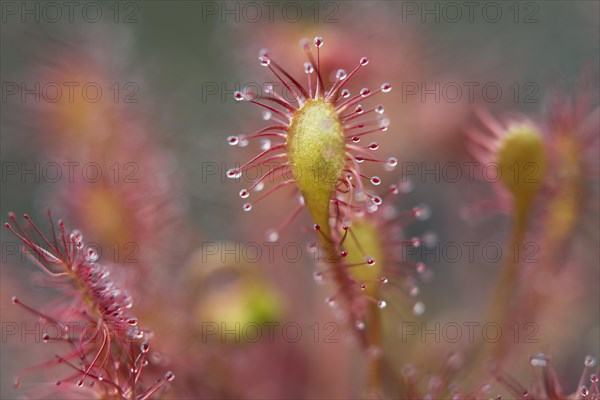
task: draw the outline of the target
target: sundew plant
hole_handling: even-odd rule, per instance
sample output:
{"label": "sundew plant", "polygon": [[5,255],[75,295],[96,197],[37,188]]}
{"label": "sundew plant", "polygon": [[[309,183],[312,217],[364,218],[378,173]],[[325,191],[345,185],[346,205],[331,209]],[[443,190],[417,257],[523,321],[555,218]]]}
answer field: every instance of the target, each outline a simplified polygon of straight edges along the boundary
{"label": "sundew plant", "polygon": [[595,2],[360,2],[175,2],[155,1],[62,3],[2,2],[1,212],[2,216],[0,398],[55,399],[545,399],[600,400],[600,118],[599,93],[600,5]]}

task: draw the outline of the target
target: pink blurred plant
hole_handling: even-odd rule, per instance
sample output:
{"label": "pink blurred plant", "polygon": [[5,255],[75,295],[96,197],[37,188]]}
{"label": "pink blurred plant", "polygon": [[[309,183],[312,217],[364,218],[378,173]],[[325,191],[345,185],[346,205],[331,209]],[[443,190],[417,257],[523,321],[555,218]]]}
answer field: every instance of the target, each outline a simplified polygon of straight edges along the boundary
{"label": "pink blurred plant", "polygon": [[61,343],[70,348],[67,353],[33,366],[23,369],[17,376],[15,384],[20,387],[20,377],[25,373],[44,370],[50,367],[64,366],[70,372],[56,380],[56,386],[70,385],[65,390],[77,390],[87,384],[97,395],[130,399],[148,399],[174,378],[174,374],[169,371],[153,382],[149,382],[147,377],[156,366],[150,364],[151,357],[149,339],[151,335],[149,331],[138,326],[138,320],[129,311],[133,305],[133,300],[126,290],[121,289],[110,277],[109,269],[97,262],[98,256],[95,249],[85,246],[82,234],[79,230],[68,231],[63,221],[58,222],[58,233],[48,210],[51,233],[49,238],[25,215],[26,226],[21,227],[14,214],[10,214],[11,223],[5,223],[6,227],[23,242],[23,251],[43,273],[43,283],[60,291],[62,295],[39,310],[24,303],[15,296],[13,302],[45,322],[58,327],[61,333],[55,338],[46,333],[42,337],[43,341]]}

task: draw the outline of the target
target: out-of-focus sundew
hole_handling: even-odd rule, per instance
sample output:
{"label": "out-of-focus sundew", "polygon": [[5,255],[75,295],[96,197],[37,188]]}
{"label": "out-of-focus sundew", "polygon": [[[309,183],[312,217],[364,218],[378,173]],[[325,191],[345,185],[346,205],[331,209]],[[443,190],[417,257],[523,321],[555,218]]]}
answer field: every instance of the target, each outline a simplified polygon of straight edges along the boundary
{"label": "out-of-focus sundew", "polygon": [[[63,93],[57,102],[48,102],[32,107],[39,119],[48,122],[37,123],[36,140],[46,145],[48,161],[68,166],[68,175],[51,186],[47,200],[57,205],[56,209],[69,216],[79,225],[89,227],[88,233],[101,252],[111,253],[115,261],[148,269],[155,265],[168,263],[180,247],[173,234],[179,229],[184,229],[181,220],[185,202],[182,192],[182,175],[178,169],[176,157],[159,143],[161,128],[148,119],[149,107],[141,106],[139,90],[140,74],[134,75],[136,81],[114,65],[104,65],[97,59],[86,54],[84,49],[62,49],[59,59],[35,67],[46,86],[50,83],[60,88],[71,87],[71,91]],[[128,54],[113,55],[116,66],[127,63]],[[147,97],[145,104],[151,103]]]}
{"label": "out-of-focus sundew", "polygon": [[226,253],[224,249],[235,248],[235,244],[220,242],[213,245],[219,251],[210,253],[205,250],[198,250],[186,267],[186,272],[189,276],[197,294],[194,299],[193,319],[200,335],[208,323],[215,330],[211,332],[210,338],[218,342],[224,337],[232,343],[244,343],[248,336],[244,334],[249,326],[255,327],[267,323],[280,323],[283,317],[284,311],[282,295],[262,274],[256,266],[241,261],[242,257],[241,250],[234,254]]}

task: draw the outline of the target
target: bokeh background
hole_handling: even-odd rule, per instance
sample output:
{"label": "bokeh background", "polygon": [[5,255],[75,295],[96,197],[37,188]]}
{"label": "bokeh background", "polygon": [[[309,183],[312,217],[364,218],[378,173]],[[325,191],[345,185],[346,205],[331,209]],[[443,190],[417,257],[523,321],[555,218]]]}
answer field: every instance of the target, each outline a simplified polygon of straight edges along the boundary
{"label": "bokeh background", "polygon": [[[102,248],[102,259],[134,296],[136,316],[154,332],[153,342],[177,378],[163,395],[178,398],[362,398],[366,363],[348,331],[323,300],[335,289],[314,284],[314,260],[305,247],[313,239],[308,216],[305,212],[281,235],[280,243],[293,243],[304,251],[292,261],[276,251],[274,258],[266,257],[265,232],[281,223],[296,201],[285,194],[272,196],[246,214],[237,192],[245,186],[225,178],[226,170],[252,157],[256,149],[227,146],[228,135],[252,132],[263,125],[258,108],[233,101],[233,91],[275,79],[256,62],[259,49],[270,48],[273,58],[304,83],[303,56],[299,39],[323,36],[322,63],[327,75],[339,68],[351,69],[363,55],[371,61],[349,86],[354,91],[389,81],[395,89],[383,100],[391,129],[379,138],[381,155],[398,157],[401,167],[471,162],[465,131],[478,123],[474,110],[485,109],[499,118],[518,116],[546,122],[552,93],[575,94],[582,85],[596,97],[596,128],[600,29],[598,1],[483,2],[471,11],[463,2],[276,2],[238,2],[150,1],[81,3],[70,17],[65,6],[58,1],[59,16],[43,2],[2,2],[1,47],[2,112],[1,125],[2,189],[0,215],[30,213],[43,227],[46,208]],[[528,355],[549,352],[567,393],[575,390],[586,354],[600,355],[597,163],[599,154],[597,139],[584,155],[592,161],[588,209],[559,252],[564,276],[549,278],[554,303],[535,318],[537,343],[514,343],[507,369],[527,386],[532,378]],[[404,303],[392,310],[385,351],[389,366],[385,392],[392,396],[404,364],[415,364],[425,377],[439,374],[447,353],[464,345],[429,339],[409,344],[400,339],[402,322],[478,321],[502,263],[485,259],[478,251],[473,259],[429,258],[417,300],[426,304],[426,312],[417,320]],[[407,227],[407,236],[424,236],[432,243],[495,242],[505,249],[510,223],[502,206],[494,204],[495,189],[487,182],[449,182],[438,169],[438,176],[410,176],[412,189],[396,199],[399,210],[425,205],[432,215]],[[8,324],[35,321],[9,300],[14,295],[39,305],[57,296],[53,288],[41,288],[31,279],[36,268],[16,252],[17,240],[3,229],[0,309],[2,313],[1,398],[16,398],[49,379],[35,375],[18,391],[12,384],[16,371],[52,356],[58,351],[34,338],[8,334]],[[298,323],[304,335],[296,344],[281,338],[248,343],[204,338],[203,322],[228,321]],[[467,387],[490,378],[482,366],[464,374]],[[387,184],[406,179],[406,168],[379,173]],[[449,88],[422,97],[421,86]],[[262,258],[254,261],[248,242],[262,249]],[[485,84],[501,88],[499,97],[481,90]],[[83,167],[92,162],[100,166],[102,178]],[[468,97],[465,82],[476,83],[473,99]],[[76,82],[72,99],[64,82]],[[97,101],[90,100],[95,87],[103,90]],[[234,256],[221,257],[220,251],[233,248]],[[323,340],[330,328],[336,344]],[[458,85],[464,90],[457,100],[452,89]],[[75,162],[73,180],[65,162]],[[416,251],[410,259],[428,258]],[[93,87],[85,93],[80,89],[91,82]],[[56,164],[63,176],[56,179]]]}

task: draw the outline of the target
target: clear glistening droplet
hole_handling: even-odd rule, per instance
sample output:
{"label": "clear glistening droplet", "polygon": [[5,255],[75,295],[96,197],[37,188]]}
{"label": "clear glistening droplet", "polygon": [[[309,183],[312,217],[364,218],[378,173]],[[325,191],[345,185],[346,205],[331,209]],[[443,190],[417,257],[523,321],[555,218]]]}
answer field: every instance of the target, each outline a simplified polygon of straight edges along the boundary
{"label": "clear glistening droplet", "polygon": [[227,177],[231,179],[237,179],[237,178],[241,177],[242,173],[239,169],[231,169],[227,171]]}
{"label": "clear glistening droplet", "polygon": [[335,308],[337,306],[337,302],[331,297],[329,297],[325,299],[326,304],[333,308]]}
{"label": "clear glistening droplet", "polygon": [[586,367],[591,367],[595,366],[596,362],[596,360],[593,356],[589,355],[587,356],[586,357],[584,363]]}
{"label": "clear glistening droplet", "polygon": [[305,62],[304,65],[304,69],[305,73],[310,74],[314,72],[314,68],[310,62]]}
{"label": "clear glistening droplet", "polygon": [[390,171],[394,170],[398,163],[398,161],[395,157],[391,157],[387,159],[384,167],[386,171]]}
{"label": "clear glistening droplet", "polygon": [[546,367],[548,364],[548,359],[546,355],[544,354],[539,354],[530,357],[530,364],[535,367]]}
{"label": "clear glistening droplet", "polygon": [[93,248],[88,248],[87,250],[86,257],[86,261],[90,262],[94,262],[98,260],[98,255],[97,251]]}
{"label": "clear glistening droplet", "polygon": [[313,274],[313,278],[316,283],[321,284],[324,282],[324,278],[322,272],[314,272]]}
{"label": "clear glistening droplet", "polygon": [[265,151],[270,149],[271,147],[271,141],[267,139],[263,139],[261,143],[261,150]]}
{"label": "clear glistening droplet", "polygon": [[275,230],[268,230],[266,234],[268,242],[275,242],[279,239],[279,235],[277,231]]}
{"label": "clear glistening droplet", "polygon": [[413,309],[413,314],[417,316],[422,315],[425,311],[425,307],[424,303],[420,302],[418,302],[414,304]]}
{"label": "clear glistening droplet", "polygon": [[417,206],[414,211],[414,214],[417,219],[421,221],[425,221],[431,217],[431,209],[428,205],[424,204],[420,204],[422,205]]}

